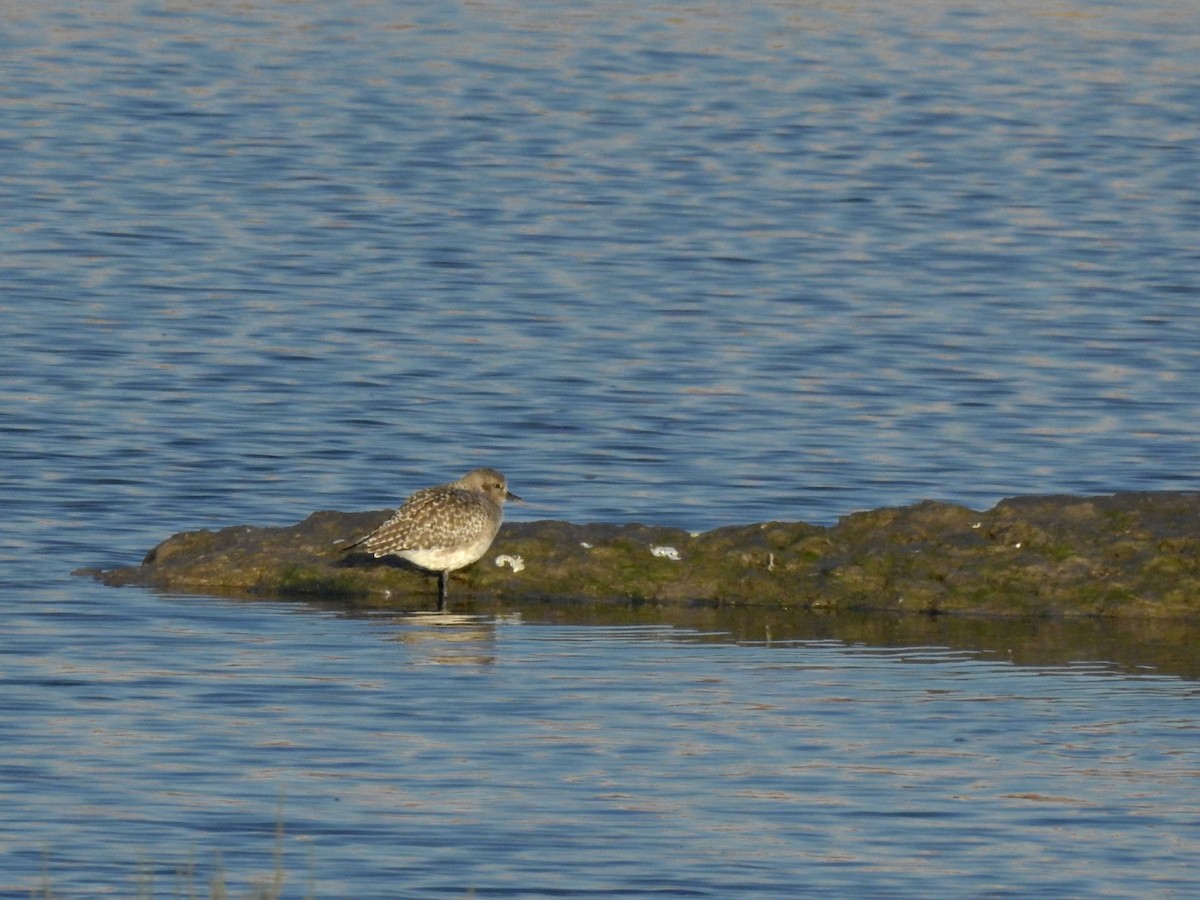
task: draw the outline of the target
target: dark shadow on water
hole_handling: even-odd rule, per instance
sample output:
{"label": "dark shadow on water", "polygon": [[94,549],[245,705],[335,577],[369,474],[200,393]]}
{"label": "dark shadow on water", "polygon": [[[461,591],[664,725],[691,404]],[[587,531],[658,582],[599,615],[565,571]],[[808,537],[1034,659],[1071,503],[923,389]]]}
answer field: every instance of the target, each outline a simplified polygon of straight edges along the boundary
{"label": "dark shadow on water", "polygon": [[[503,617],[523,623],[586,626],[669,626],[686,632],[686,640],[785,647],[800,642],[829,640],[872,647],[937,647],[981,653],[1023,666],[1061,666],[1085,663],[1104,663],[1115,672],[1200,679],[1200,625],[1174,620],[1077,618],[1069,619],[902,615],[882,613],[822,613],[805,610],[660,606],[649,604],[550,603],[533,601],[485,603],[451,599],[451,613],[462,616]],[[381,609],[341,605],[336,608],[348,615],[381,613]],[[421,606],[395,611],[398,615],[420,615]]]}

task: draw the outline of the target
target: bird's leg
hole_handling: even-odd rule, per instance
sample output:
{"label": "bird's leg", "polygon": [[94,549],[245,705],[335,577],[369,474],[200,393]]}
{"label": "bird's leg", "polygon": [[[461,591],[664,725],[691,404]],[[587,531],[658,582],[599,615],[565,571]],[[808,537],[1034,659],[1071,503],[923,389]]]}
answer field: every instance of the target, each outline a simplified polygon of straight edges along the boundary
{"label": "bird's leg", "polygon": [[447,595],[447,580],[448,572],[443,570],[438,574],[438,601],[437,610],[440,612],[445,610]]}

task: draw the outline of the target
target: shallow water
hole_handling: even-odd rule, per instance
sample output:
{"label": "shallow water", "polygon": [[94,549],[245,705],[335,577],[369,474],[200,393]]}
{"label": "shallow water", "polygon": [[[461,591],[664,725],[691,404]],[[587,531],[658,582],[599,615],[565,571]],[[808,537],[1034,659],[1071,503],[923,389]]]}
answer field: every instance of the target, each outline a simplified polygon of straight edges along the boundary
{"label": "shallow water", "polygon": [[55,891],[94,894],[151,880],[161,890],[173,890],[189,860],[205,878],[218,851],[229,886],[239,888],[271,874],[277,825],[288,896],[633,896],[785,896],[809,892],[906,896],[1141,896],[1190,890],[1199,874],[1200,724],[1196,682],[1148,673],[1129,675],[1104,662],[1020,667],[994,653],[931,646],[875,647],[827,639],[752,641],[660,625],[550,625],[508,617],[429,615],[351,617],[283,604],[252,604],[91,589],[88,599],[52,600],[9,626],[5,647],[5,818],[23,827],[5,838],[4,872],[47,870]]}
{"label": "shallow water", "polygon": [[937,1],[916,6],[664,5],[612,9],[600,4],[495,3],[479,7],[268,3],[145,14],[123,5],[5,7],[3,233],[6,455],[71,522],[120,510],[107,524],[128,528],[125,507],[154,506],[153,522],[113,550],[133,554],[168,528],[299,518],[316,507],[379,508],[421,484],[496,463],[544,517],[664,523],[694,528],[778,518],[828,522],[855,509],[935,498],[987,507],[1008,494],[1195,487],[1198,378],[1199,127],[1200,26],[1189,4],[1015,4],[980,13]]}
{"label": "shallow water", "polygon": [[917,4],[513,4],[257,3],[169,6],[0,2],[0,615],[0,895],[185,895],[218,865],[236,892],[270,873],[278,823],[288,896],[423,896],[670,895],[1178,896],[1197,881],[1196,635],[1184,627],[826,620],[517,606],[446,621],[108,590],[66,574],[77,567],[129,564],[165,536],[187,528],[292,522],[319,508],[374,509],[480,464],[497,465],[530,504],[510,516],[708,527],[776,518],[829,522],[851,511],[932,497],[985,507],[1010,494],[1195,488],[1200,217],[1200,22],[1190,4],[1010,4],[980,11],[934,0]]}

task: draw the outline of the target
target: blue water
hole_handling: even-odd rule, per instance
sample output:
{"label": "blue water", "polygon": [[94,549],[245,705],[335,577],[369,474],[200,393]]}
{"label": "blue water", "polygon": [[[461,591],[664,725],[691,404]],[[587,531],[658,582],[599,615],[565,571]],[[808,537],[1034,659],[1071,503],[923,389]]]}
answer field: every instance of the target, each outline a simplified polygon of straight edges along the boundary
{"label": "blue water", "polygon": [[[834,641],[727,642],[671,627],[550,626],[510,617],[421,616],[351,618],[283,604],[243,604],[128,593],[111,603],[53,597],[5,626],[4,872],[47,872],[55,894],[84,896],[152,883],[165,897],[193,883],[177,874],[188,863],[240,886],[270,881],[278,829],[287,896],[616,896],[782,897],[804,895],[1115,897],[1188,896],[1200,875],[1200,726],[1198,685],[1148,673],[1130,678],[1103,664],[1019,667],[990,655],[933,647],[873,648]],[[11,888],[41,884],[32,873]]]}
{"label": "blue water", "polygon": [[1196,488],[1200,368],[1200,18],[1187,2],[801,5],[747,4],[261,3],[156,8],[96,3],[6,4],[0,17],[0,520],[0,706],[0,891],[25,895],[45,877],[57,895],[129,894],[143,864],[168,894],[176,867],[221,849],[231,883],[270,865],[276,821],[282,819],[290,892],[325,896],[635,894],[784,896],[791,885],[842,894],[1127,896],[1185,892],[1197,879],[1194,683],[1156,674],[1030,667],[945,648],[905,659],[836,642],[778,648],[520,619],[438,625],[108,590],[68,576],[74,567],[131,564],[162,537],[187,528],[294,522],[317,508],[374,509],[481,464],[498,466],[529,504],[509,516],[708,527],[777,518],[827,522],[858,509],[937,498],[985,508],[1008,494]]}

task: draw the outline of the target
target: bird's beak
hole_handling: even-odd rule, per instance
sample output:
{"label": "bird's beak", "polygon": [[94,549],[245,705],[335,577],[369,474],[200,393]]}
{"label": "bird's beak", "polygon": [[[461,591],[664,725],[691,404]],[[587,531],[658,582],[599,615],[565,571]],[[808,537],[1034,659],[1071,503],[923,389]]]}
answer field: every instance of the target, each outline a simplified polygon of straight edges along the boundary
{"label": "bird's beak", "polygon": [[524,502],[520,497],[516,495],[511,492],[506,492],[506,501]]}

